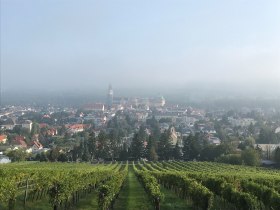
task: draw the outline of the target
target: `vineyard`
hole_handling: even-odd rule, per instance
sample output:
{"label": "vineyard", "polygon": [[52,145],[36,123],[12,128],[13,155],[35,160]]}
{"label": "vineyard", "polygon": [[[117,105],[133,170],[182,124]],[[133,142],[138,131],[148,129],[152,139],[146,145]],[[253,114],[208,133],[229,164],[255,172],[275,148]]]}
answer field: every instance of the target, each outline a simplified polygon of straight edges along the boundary
{"label": "vineyard", "polygon": [[231,210],[267,209],[276,210],[280,209],[280,171],[255,167],[237,166],[206,162],[181,162],[177,161],[151,162],[140,161],[131,163],[125,162],[102,164],[70,163],[25,163],[9,164],[0,166],[0,209],[14,210],[29,209],[39,210],[90,209],[157,209],[227,209]]}

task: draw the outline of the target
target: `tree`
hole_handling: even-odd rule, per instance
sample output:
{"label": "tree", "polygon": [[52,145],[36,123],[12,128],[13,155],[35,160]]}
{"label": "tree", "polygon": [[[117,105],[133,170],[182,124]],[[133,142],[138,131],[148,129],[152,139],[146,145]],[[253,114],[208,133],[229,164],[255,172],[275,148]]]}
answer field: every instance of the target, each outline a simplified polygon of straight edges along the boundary
{"label": "tree", "polygon": [[245,139],[245,142],[246,146],[251,147],[249,148],[254,148],[254,146],[256,142],[254,138],[253,137],[249,137]]}
{"label": "tree", "polygon": [[107,136],[105,132],[102,130],[99,134],[97,138],[96,156],[97,158],[101,158],[104,159],[109,157],[109,141]]}
{"label": "tree", "polygon": [[58,134],[61,135],[65,135],[67,131],[67,129],[65,125],[62,125],[58,130]]}
{"label": "tree", "polygon": [[35,160],[38,161],[42,162],[47,161],[48,161],[47,157],[45,153],[46,152],[41,152],[43,153],[37,153],[35,157]]}
{"label": "tree", "polygon": [[[5,133],[4,128],[0,127],[0,135],[4,135]],[[1,123],[1,122],[0,121],[0,123]]]}
{"label": "tree", "polygon": [[147,154],[146,156],[148,160],[152,161],[156,161],[158,160],[158,156],[156,150],[156,143],[154,138],[155,137],[151,135],[149,138],[149,140],[147,146]]}
{"label": "tree", "polygon": [[94,132],[93,134],[92,132],[89,136],[87,143],[88,143],[88,151],[90,156],[90,160],[92,160],[94,158],[96,151],[96,140]]}
{"label": "tree", "polygon": [[72,157],[72,161],[77,161],[80,157],[80,153],[79,155],[80,151],[80,146],[75,145],[73,149],[71,151]]}
{"label": "tree", "polygon": [[168,160],[168,159],[172,158],[173,154],[172,153],[172,145],[170,135],[171,137],[170,129],[166,130],[161,135],[158,147],[158,152],[160,159],[164,160]]}
{"label": "tree", "polygon": [[199,142],[198,135],[197,135],[191,140],[190,145],[190,158],[191,160],[199,158],[200,153],[201,149],[201,146]]}
{"label": "tree", "polygon": [[223,141],[225,141],[227,138],[225,130],[223,129],[220,123],[221,122],[216,122],[214,126],[215,129],[217,133],[218,138],[219,138]]}
{"label": "tree", "polygon": [[195,133],[197,134],[194,136],[191,134],[186,138],[183,139],[183,158],[186,160],[192,160],[198,158],[200,154],[201,148],[201,144],[203,143],[203,139],[201,138],[199,133]]}
{"label": "tree", "polygon": [[235,149],[235,148],[232,144],[228,143],[223,143],[219,145],[216,147],[216,152],[220,155],[226,155],[232,153]]}
{"label": "tree", "polygon": [[231,148],[230,144],[223,143],[219,145],[216,145],[218,146],[212,144],[208,145],[202,149],[200,159],[204,161],[213,161],[218,158],[222,155],[226,155],[232,152],[233,149]]}
{"label": "tree", "polygon": [[174,149],[173,150],[173,155],[174,159],[179,160],[181,160],[183,156],[181,148],[179,146],[178,140],[177,142]]}
{"label": "tree", "polygon": [[279,163],[280,165],[280,147],[277,147],[275,150],[274,154],[274,158],[278,165]]}
{"label": "tree", "polygon": [[67,162],[68,160],[68,158],[66,154],[64,153],[60,153],[57,159],[58,161],[63,162]]}
{"label": "tree", "polygon": [[47,156],[45,152],[41,152],[43,153],[40,153],[40,162],[48,161]]}
{"label": "tree", "polygon": [[124,143],[120,152],[119,158],[121,161],[128,160],[130,151],[129,150],[129,149],[126,143]]}
{"label": "tree", "polygon": [[60,149],[56,147],[56,148],[53,149],[48,152],[47,155],[48,159],[52,162],[53,162],[57,161],[60,154]]}
{"label": "tree", "polygon": [[161,118],[159,121],[159,123],[172,123],[172,119],[170,118]]}
{"label": "tree", "polygon": [[82,150],[83,150],[81,158],[83,162],[84,161],[86,162],[90,160],[90,154],[88,148],[88,144],[86,140],[82,141],[80,146],[82,146]]}
{"label": "tree", "polygon": [[120,139],[120,129],[112,129],[109,134],[109,153],[112,159],[112,160],[117,157],[118,157],[120,150],[119,146],[121,142],[120,141],[121,137]]}
{"label": "tree", "polygon": [[272,144],[276,144],[280,142],[280,141],[277,137],[277,135],[273,130],[268,127],[262,127],[260,130],[259,138],[257,139],[257,143]]}
{"label": "tree", "polygon": [[210,145],[206,146],[206,147],[202,149],[201,154],[201,160],[208,161],[215,161],[213,160],[221,155],[217,152],[217,146],[215,145]]}
{"label": "tree", "polygon": [[246,138],[244,142],[240,143],[238,147],[239,149],[244,150],[250,148],[254,148],[255,143],[255,139],[253,137],[250,137]]}
{"label": "tree", "polygon": [[13,128],[12,133],[17,133],[15,134],[20,135],[26,137],[26,139],[30,139],[30,133],[29,129],[20,127],[20,126],[17,125]]}
{"label": "tree", "polygon": [[12,150],[7,153],[7,155],[11,160],[12,162],[16,162],[23,161],[27,158],[27,154],[25,150],[21,149],[16,149],[18,150]]}
{"label": "tree", "polygon": [[148,159],[151,161],[157,161],[158,160],[158,156],[156,152],[155,146],[152,146],[149,150],[149,154]]}
{"label": "tree", "polygon": [[40,161],[40,153],[39,153],[37,154],[36,155],[34,159],[37,161]]}
{"label": "tree", "polygon": [[241,155],[239,154],[229,154],[227,155],[221,156],[216,159],[215,161],[223,163],[231,164],[236,165],[240,165],[242,164]]}
{"label": "tree", "polygon": [[190,145],[193,138],[193,135],[191,134],[187,137],[183,137],[183,159],[185,160],[189,160],[190,158],[190,148],[191,150]]}
{"label": "tree", "polygon": [[141,126],[138,133],[135,134],[133,139],[132,140],[131,148],[132,156],[136,159],[144,158],[146,154],[145,142],[147,138],[147,135],[143,126]]}
{"label": "tree", "polygon": [[151,134],[154,138],[156,142],[159,141],[161,134],[160,130],[159,123],[155,118],[154,115],[151,119],[147,119],[146,121],[147,125],[148,125],[152,128],[151,129],[152,134]]}
{"label": "tree", "polygon": [[247,149],[243,151],[242,150],[241,157],[242,161],[247,165],[252,166],[256,166],[260,165],[260,157],[259,153],[255,150],[250,148],[251,149]]}
{"label": "tree", "polygon": [[35,122],[32,124],[31,135],[32,136],[36,135],[34,134],[39,134],[40,132],[40,128],[38,123]]}

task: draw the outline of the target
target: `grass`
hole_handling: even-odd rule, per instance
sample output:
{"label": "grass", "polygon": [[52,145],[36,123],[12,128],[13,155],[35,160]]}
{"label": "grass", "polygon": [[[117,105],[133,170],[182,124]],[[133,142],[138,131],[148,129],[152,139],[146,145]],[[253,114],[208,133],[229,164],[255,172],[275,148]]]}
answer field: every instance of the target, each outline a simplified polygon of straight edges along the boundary
{"label": "grass", "polygon": [[98,204],[97,193],[96,191],[88,195],[84,198],[80,199],[80,201],[79,201],[77,206],[72,209],[83,210],[91,210],[98,209]]}
{"label": "grass", "polygon": [[161,192],[163,192],[165,196],[163,201],[161,201],[160,208],[162,210],[174,210],[172,209],[181,210],[189,210],[193,209],[190,203],[186,200],[179,197],[173,192],[161,186]]}
{"label": "grass", "polygon": [[[24,207],[23,201],[20,199],[19,198],[16,200],[14,209],[17,210],[51,210],[53,209],[49,201],[48,197],[46,197],[46,198],[31,202],[32,201],[27,201],[26,205]],[[6,206],[1,206],[0,204],[0,209],[3,210],[8,210],[8,207]]]}
{"label": "grass", "polygon": [[129,168],[128,175],[120,194],[116,201],[114,205],[114,210],[152,210],[154,209],[150,200],[147,194],[144,189],[139,182],[133,171],[132,166],[129,166]]}

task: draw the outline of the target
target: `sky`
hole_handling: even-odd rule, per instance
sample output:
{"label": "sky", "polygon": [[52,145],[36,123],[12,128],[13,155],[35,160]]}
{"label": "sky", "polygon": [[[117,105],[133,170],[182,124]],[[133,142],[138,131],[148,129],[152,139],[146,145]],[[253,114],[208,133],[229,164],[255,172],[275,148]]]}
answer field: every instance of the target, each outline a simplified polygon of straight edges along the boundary
{"label": "sky", "polygon": [[222,89],[230,88],[242,91],[246,89],[255,90],[266,89],[280,92],[280,0],[274,0],[137,0],[5,0],[1,0],[1,86],[3,91],[14,90],[49,90],[53,91],[106,89],[110,83],[117,89],[132,89],[159,90],[182,89],[195,86],[206,89],[214,87]]}

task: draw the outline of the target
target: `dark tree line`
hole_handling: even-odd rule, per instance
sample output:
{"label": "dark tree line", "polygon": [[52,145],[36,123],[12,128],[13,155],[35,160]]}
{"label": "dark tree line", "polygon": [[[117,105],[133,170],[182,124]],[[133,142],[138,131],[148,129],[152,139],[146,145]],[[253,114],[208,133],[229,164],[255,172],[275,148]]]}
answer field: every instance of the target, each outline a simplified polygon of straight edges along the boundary
{"label": "dark tree line", "polygon": [[[132,160],[147,159],[151,161],[162,160],[191,160],[214,161],[222,157],[227,158],[235,149],[231,142],[225,140],[219,145],[209,144],[203,133],[199,132],[180,139],[174,140],[172,136],[171,128],[161,131],[159,126],[159,122],[153,117],[141,125],[139,129],[135,131],[132,140],[124,141],[123,137],[133,130],[134,130],[135,122],[127,115],[121,112],[120,111],[108,124],[108,128],[100,132],[97,136],[93,133],[83,132],[79,134],[79,143],[59,154],[57,152],[49,151],[47,159],[53,161],[65,160],[70,161],[83,161],[106,160]],[[240,149],[245,150],[242,153],[244,159],[249,159],[255,155],[253,149],[252,144],[248,140],[248,144],[240,145]],[[241,157],[241,152],[238,156]],[[43,161],[46,158],[42,157]]]}

